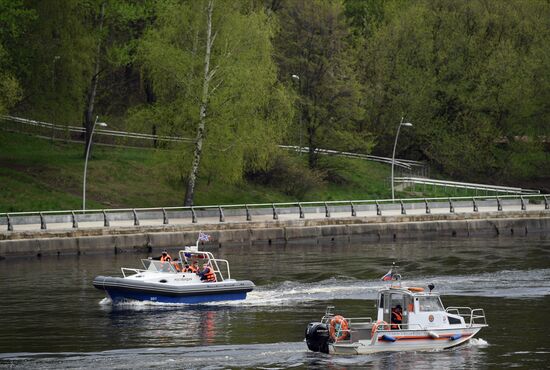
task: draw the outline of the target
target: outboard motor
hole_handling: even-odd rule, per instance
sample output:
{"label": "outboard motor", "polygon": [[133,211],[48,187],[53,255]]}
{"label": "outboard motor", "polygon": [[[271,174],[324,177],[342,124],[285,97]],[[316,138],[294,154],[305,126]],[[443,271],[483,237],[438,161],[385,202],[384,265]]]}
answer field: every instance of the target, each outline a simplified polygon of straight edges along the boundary
{"label": "outboard motor", "polygon": [[312,351],[316,352],[329,353],[328,345],[329,339],[329,334],[327,325],[323,323],[318,322],[308,323],[305,333],[305,337],[308,348]]}

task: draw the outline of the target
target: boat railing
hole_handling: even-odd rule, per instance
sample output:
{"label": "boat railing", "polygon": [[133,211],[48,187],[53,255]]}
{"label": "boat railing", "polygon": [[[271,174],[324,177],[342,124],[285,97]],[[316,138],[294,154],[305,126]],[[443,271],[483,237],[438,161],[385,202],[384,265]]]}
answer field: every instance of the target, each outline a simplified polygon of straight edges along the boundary
{"label": "boat railing", "polygon": [[[230,271],[229,267],[229,263],[227,260],[223,259],[217,259],[213,258],[210,260],[215,274],[221,278],[222,279],[217,281],[223,281],[226,279],[231,279]],[[223,273],[221,271],[220,266],[219,268],[218,262],[223,263],[225,266],[227,273],[227,278],[225,278]]]}
{"label": "boat railing", "polygon": [[354,324],[356,325],[363,324],[372,324],[373,321],[371,317],[360,317],[356,318],[346,318],[347,321],[350,326]]}
{"label": "boat railing", "polygon": [[477,309],[473,309],[469,307],[448,307],[445,312],[460,316],[464,318],[466,324],[470,326],[475,325],[486,325],[486,317],[483,309],[479,308]]}

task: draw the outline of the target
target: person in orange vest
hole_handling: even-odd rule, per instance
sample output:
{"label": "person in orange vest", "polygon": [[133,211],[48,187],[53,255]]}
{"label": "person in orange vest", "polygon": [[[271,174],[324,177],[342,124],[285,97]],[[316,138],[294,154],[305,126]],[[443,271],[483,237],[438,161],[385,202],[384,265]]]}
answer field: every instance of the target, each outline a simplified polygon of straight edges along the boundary
{"label": "person in orange vest", "polygon": [[163,250],[160,259],[161,262],[167,262],[172,261],[172,259],[170,255],[168,254],[166,250]]}
{"label": "person in orange vest", "polygon": [[206,282],[216,282],[216,277],[214,272],[210,265],[206,262],[203,266],[203,269],[199,274],[201,281]]}
{"label": "person in orange vest", "polygon": [[198,273],[199,273],[198,261],[195,260],[189,267],[189,272]]}
{"label": "person in orange vest", "polygon": [[402,307],[398,304],[396,307],[392,309],[391,322],[391,329],[392,329],[396,330],[400,328],[400,324],[402,324]]}
{"label": "person in orange vest", "polygon": [[180,260],[178,259],[176,260],[171,262],[171,263],[176,271],[177,272],[183,272],[183,268]]}

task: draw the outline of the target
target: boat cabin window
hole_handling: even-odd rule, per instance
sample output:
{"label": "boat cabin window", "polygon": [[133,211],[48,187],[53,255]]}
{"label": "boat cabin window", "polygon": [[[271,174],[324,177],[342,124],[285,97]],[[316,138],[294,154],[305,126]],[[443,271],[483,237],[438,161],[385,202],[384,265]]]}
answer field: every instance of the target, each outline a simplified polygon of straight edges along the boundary
{"label": "boat cabin window", "polygon": [[432,311],[442,311],[444,310],[440,300],[438,296],[426,296],[424,297],[420,297],[418,298],[419,302],[419,309],[421,312]]}

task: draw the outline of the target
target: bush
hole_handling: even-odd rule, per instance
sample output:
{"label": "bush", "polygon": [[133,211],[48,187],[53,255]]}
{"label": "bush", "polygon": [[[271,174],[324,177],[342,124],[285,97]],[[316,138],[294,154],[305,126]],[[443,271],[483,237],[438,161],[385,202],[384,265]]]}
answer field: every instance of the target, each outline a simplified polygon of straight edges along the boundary
{"label": "bush", "polygon": [[313,171],[307,167],[306,163],[297,158],[293,158],[285,153],[278,153],[274,159],[271,166],[266,170],[262,171],[248,172],[246,176],[248,180],[263,185],[267,185],[278,189],[288,195],[295,197],[302,200],[307,193],[324,185],[323,178],[323,174],[318,172]]}

